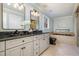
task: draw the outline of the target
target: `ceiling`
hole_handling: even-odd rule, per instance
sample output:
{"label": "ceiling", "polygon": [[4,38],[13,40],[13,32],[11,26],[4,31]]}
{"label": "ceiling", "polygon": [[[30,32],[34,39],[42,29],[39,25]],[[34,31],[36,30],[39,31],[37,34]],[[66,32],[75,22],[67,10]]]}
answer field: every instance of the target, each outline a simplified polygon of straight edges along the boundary
{"label": "ceiling", "polygon": [[51,18],[64,16],[71,15],[74,13],[74,9],[77,4],[73,3],[34,3],[36,4],[31,4],[36,7],[42,12],[48,16],[51,17]]}

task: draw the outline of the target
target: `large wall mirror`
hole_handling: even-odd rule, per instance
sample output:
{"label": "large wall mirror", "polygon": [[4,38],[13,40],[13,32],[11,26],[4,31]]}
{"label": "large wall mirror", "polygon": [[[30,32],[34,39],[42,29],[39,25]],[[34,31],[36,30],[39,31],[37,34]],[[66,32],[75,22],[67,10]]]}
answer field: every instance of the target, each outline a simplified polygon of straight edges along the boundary
{"label": "large wall mirror", "polygon": [[24,8],[25,10],[24,5],[23,3],[3,3],[3,29],[24,29],[24,15],[25,17],[24,13]]}
{"label": "large wall mirror", "polygon": [[39,12],[36,10],[34,9],[30,11],[30,22],[31,20],[30,28],[33,30],[38,30],[39,28]]}

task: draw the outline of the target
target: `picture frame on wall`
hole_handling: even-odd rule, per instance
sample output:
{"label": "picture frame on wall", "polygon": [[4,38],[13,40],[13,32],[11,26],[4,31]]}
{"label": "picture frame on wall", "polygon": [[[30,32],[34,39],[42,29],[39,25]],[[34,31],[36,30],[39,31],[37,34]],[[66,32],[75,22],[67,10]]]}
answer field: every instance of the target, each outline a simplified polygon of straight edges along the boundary
{"label": "picture frame on wall", "polygon": [[44,16],[44,29],[49,29],[49,21],[48,17]]}

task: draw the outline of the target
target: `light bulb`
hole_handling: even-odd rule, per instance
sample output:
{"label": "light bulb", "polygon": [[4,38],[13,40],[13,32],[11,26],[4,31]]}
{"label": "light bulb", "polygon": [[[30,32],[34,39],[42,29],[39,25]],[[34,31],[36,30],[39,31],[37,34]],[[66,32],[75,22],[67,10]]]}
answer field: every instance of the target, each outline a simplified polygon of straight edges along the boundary
{"label": "light bulb", "polygon": [[15,9],[16,8],[20,6],[19,5],[17,3],[13,5]]}
{"label": "light bulb", "polygon": [[39,16],[39,13],[37,12],[36,11],[35,16]]}
{"label": "light bulb", "polygon": [[11,5],[11,3],[7,3],[7,5]]}
{"label": "light bulb", "polygon": [[38,12],[37,13],[36,11],[35,16],[38,16]]}
{"label": "light bulb", "polygon": [[33,16],[35,12],[33,11],[31,13]]}
{"label": "light bulb", "polygon": [[19,5],[19,10],[22,10],[23,9],[23,5],[21,5],[20,7]]}
{"label": "light bulb", "polygon": [[36,16],[36,13],[34,13],[34,16]]}
{"label": "light bulb", "polygon": [[31,15],[33,15],[33,12],[31,12]]}

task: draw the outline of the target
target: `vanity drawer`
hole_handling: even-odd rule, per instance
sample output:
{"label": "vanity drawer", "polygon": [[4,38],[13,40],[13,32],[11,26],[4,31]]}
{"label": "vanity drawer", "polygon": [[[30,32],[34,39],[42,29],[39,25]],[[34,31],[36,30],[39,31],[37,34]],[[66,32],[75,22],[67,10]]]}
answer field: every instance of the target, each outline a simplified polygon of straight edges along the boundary
{"label": "vanity drawer", "polygon": [[22,41],[25,43],[33,41],[33,36],[28,37],[22,38]]}
{"label": "vanity drawer", "polygon": [[39,40],[35,40],[37,41],[34,41],[34,49],[40,48],[39,47]]}
{"label": "vanity drawer", "polygon": [[36,36],[38,35],[34,36],[34,40],[38,40],[38,36]]}
{"label": "vanity drawer", "polygon": [[44,36],[40,35],[36,35],[35,37],[34,35],[34,40],[39,40]]}
{"label": "vanity drawer", "polygon": [[23,38],[15,39],[7,41],[6,42],[6,49],[7,49],[20,45],[28,42],[33,41],[32,37],[27,37]]}
{"label": "vanity drawer", "polygon": [[3,50],[1,53],[0,51],[0,56],[5,56],[5,52]]}
{"label": "vanity drawer", "polygon": [[4,42],[0,42],[0,51],[4,51],[5,49],[5,40]]}

